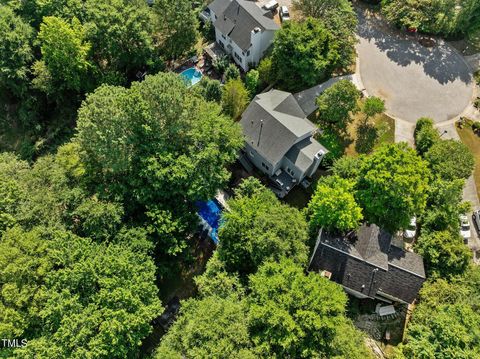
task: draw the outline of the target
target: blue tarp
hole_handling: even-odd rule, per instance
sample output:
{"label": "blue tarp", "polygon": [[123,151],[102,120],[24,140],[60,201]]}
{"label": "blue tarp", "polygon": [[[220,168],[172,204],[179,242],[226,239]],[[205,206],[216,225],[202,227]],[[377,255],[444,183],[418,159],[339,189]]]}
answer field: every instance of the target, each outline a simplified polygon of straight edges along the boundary
{"label": "blue tarp", "polygon": [[217,233],[218,231],[221,214],[222,210],[216,200],[211,200],[207,201],[199,201],[195,203],[198,209],[198,213],[200,217],[208,223],[212,230],[211,235],[212,240],[216,243],[218,243],[218,237]]}

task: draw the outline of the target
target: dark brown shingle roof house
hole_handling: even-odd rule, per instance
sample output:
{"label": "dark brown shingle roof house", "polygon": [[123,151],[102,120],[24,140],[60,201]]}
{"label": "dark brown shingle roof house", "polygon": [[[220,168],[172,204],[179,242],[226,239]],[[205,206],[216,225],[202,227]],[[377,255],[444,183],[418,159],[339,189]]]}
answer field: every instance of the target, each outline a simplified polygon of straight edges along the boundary
{"label": "dark brown shingle roof house", "polygon": [[357,231],[344,236],[335,235],[320,230],[314,252],[310,263],[309,270],[319,272],[329,272],[330,279],[342,285],[346,292],[359,298],[367,298],[398,302],[412,303],[426,278],[422,257],[414,253],[408,252],[391,244],[392,236],[374,224],[370,225],[363,224]]}

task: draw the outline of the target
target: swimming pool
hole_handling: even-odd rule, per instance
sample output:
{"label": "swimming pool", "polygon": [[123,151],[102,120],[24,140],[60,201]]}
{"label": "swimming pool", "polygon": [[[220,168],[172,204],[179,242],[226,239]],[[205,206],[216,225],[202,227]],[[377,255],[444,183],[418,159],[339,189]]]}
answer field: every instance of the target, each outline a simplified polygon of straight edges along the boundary
{"label": "swimming pool", "polygon": [[191,67],[181,72],[180,75],[185,81],[186,82],[188,87],[189,87],[194,85],[200,81],[202,77],[202,73],[195,68],[196,67]]}
{"label": "swimming pool", "polygon": [[209,230],[209,236],[211,237],[215,244],[218,244],[218,229],[220,224],[221,214],[222,210],[220,204],[215,200],[210,200],[208,201],[200,201],[196,202],[197,209],[198,209],[197,213],[201,220],[202,225]]}

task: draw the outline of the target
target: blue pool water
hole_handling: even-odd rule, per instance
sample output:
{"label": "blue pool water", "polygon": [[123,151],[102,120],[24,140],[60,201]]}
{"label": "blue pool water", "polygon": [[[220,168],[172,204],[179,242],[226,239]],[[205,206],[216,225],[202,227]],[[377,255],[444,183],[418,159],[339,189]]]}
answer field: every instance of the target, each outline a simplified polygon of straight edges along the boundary
{"label": "blue pool water", "polygon": [[216,200],[211,200],[207,201],[199,201],[195,203],[198,209],[198,214],[208,225],[212,230],[210,235],[213,241],[217,244],[218,242],[218,230],[220,223],[221,214],[222,210],[221,210],[220,206]]}
{"label": "blue pool water", "polygon": [[189,87],[194,85],[200,81],[202,77],[202,73],[193,67],[192,67],[185,70],[180,73],[180,76],[182,76],[186,82],[188,87]]}

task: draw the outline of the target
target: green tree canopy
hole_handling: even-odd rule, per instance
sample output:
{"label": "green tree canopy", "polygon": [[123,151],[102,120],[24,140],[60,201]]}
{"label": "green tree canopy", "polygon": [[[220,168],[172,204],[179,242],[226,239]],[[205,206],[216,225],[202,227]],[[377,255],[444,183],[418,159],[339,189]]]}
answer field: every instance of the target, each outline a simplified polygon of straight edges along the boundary
{"label": "green tree canopy", "polygon": [[163,338],[155,356],[158,359],[170,358],[175,359],[187,358],[218,359],[228,358],[239,359],[253,359],[257,357],[252,349],[253,345],[250,339],[247,317],[248,308],[244,300],[239,300],[235,298],[224,298],[213,296],[209,296],[201,299],[190,299],[183,302],[178,318]]}
{"label": "green tree canopy", "polygon": [[354,195],[355,182],[351,180],[345,179],[335,176],[330,176],[318,182],[316,189],[309,203],[306,211],[311,228],[318,229],[322,227],[327,230],[344,232],[355,229],[359,226],[360,222],[363,218],[361,207],[356,203]]}
{"label": "green tree canopy", "polygon": [[415,131],[414,130],[415,145],[418,153],[423,156],[433,145],[440,140],[440,136],[437,130],[435,129],[433,120],[429,118],[423,118],[419,119],[416,124]]}
{"label": "green tree canopy", "polygon": [[256,95],[259,85],[259,71],[254,69],[252,69],[247,72],[245,79],[245,82],[246,88],[250,95],[250,98],[252,98]]}
{"label": "green tree canopy", "polygon": [[[0,89],[11,91],[14,95],[19,96],[25,93],[28,87],[28,75],[30,63],[33,61],[32,43],[34,32],[32,28],[11,10],[8,6],[0,5]],[[6,94],[1,90],[2,96]]]}
{"label": "green tree canopy", "polygon": [[362,111],[366,116],[367,121],[369,118],[381,113],[385,112],[385,102],[380,98],[373,96],[366,98],[363,105]]}
{"label": "green tree canopy", "polygon": [[281,30],[277,31],[274,41],[271,60],[278,82],[287,90],[293,91],[316,85],[321,82],[330,75],[332,71],[338,67],[340,63],[339,45],[334,35],[327,29],[321,21],[311,18],[309,18],[304,21],[299,23],[294,21],[284,23]]}
{"label": "green tree canopy", "polygon": [[248,105],[249,98],[249,94],[242,81],[238,78],[227,81],[223,89],[222,100],[221,102],[224,112],[235,120],[239,119],[239,118]]}
{"label": "green tree canopy", "polygon": [[441,1],[431,0],[382,0],[382,10],[388,20],[398,26],[418,29],[423,32],[448,36],[462,34],[466,34],[478,26],[478,17],[480,13],[480,2],[477,0],[445,0]]}
{"label": "green tree canopy", "polygon": [[220,260],[225,263],[225,268],[230,272],[238,272],[241,276],[255,272],[259,265],[268,259],[277,260],[283,256],[291,257],[295,262],[304,264],[307,259],[307,250],[306,243],[308,236],[307,224],[303,216],[298,210],[280,202],[273,192],[261,185],[259,181],[253,178],[249,178],[244,181],[237,190],[235,198],[228,202],[230,210],[223,213],[224,222],[219,231],[219,245],[218,252]]}
{"label": "green tree canopy", "polygon": [[241,78],[240,77],[240,71],[236,65],[232,63],[230,63],[226,69],[224,75],[225,82],[228,82],[229,80],[233,80]]}
{"label": "green tree canopy", "polygon": [[18,220],[18,213],[21,199],[24,196],[23,189],[20,184],[21,179],[28,170],[29,168],[27,163],[18,159],[14,154],[8,153],[0,153],[0,236],[8,228],[16,224]]}
{"label": "green tree canopy", "polygon": [[342,156],[334,161],[331,170],[333,174],[341,178],[357,180],[359,174],[363,159],[363,157],[361,156],[354,157],[350,156]]}
{"label": "green tree canopy", "polygon": [[455,140],[442,140],[433,144],[424,156],[428,162],[431,169],[434,174],[447,181],[452,181],[456,179],[467,179],[472,173],[475,163],[474,158],[467,146],[460,142]]}
{"label": "green tree canopy", "polygon": [[210,77],[203,76],[199,83],[195,86],[195,90],[199,91],[200,94],[208,101],[212,101],[220,103],[222,96],[222,87],[220,81],[208,78]]}
{"label": "green tree canopy", "polygon": [[61,357],[123,358],[133,355],[142,339],[151,331],[150,321],[158,315],[161,309],[155,284],[155,265],[145,252],[133,251],[127,246],[96,244],[87,239],[75,236],[70,233],[37,227],[31,231],[26,232],[17,227],[6,231],[0,241],[0,311],[8,314],[0,317],[0,335],[7,338],[28,338],[28,346],[15,352],[17,357],[27,358],[56,356]]}
{"label": "green tree canopy", "polygon": [[155,207],[158,203],[180,208],[184,201],[191,202],[212,197],[219,187],[223,186],[230,176],[226,166],[235,160],[237,151],[243,143],[239,127],[228,118],[220,114],[220,108],[216,103],[208,102],[189,91],[179,76],[171,73],[162,73],[155,76],[147,76],[145,81],[133,85],[131,89],[119,87],[103,86],[87,97],[79,112],[77,140],[82,150],[82,159],[85,164],[87,174],[102,195],[127,201],[132,204]]}
{"label": "green tree canopy", "polygon": [[426,233],[422,233],[417,242],[415,247],[418,253],[423,256],[427,268],[430,275],[439,278],[448,278],[459,274],[463,274],[467,268],[471,260],[471,253],[467,246],[464,246],[463,239],[458,232],[458,228],[454,231],[445,231]]}
{"label": "green tree canopy", "polygon": [[438,359],[461,358],[475,358],[480,357],[480,313],[477,306],[480,301],[480,271],[478,267],[472,267],[465,275],[457,278],[451,283],[441,279],[425,284],[420,293],[420,302],[413,313],[412,321],[408,325],[404,344],[399,347],[405,358],[434,358]]}
{"label": "green tree canopy", "polygon": [[319,114],[318,119],[325,123],[334,125],[340,129],[345,129],[347,125],[351,120],[350,113],[355,113],[359,110],[358,103],[357,103],[360,97],[360,92],[352,82],[348,80],[340,80],[327,89],[317,98],[316,103],[318,107]]}
{"label": "green tree canopy", "polygon": [[189,0],[178,0],[174,1],[162,0],[157,0],[153,2],[153,8],[155,12],[155,37],[158,42],[162,56],[167,59],[175,59],[192,49],[197,40],[198,34],[198,22],[196,14],[192,9],[192,2]]}
{"label": "green tree canopy", "polygon": [[429,179],[431,175],[426,163],[411,149],[405,143],[385,145],[379,148],[372,154],[364,158],[360,171],[357,187],[357,198],[363,209],[366,220],[376,224],[393,233],[397,230],[407,226],[414,215],[419,215],[423,212],[426,203]]}
{"label": "green tree canopy", "polygon": [[155,67],[155,63],[161,59],[155,54],[152,36],[154,25],[150,8],[145,0],[86,0],[84,4],[86,17],[85,24],[87,31],[87,39],[92,45],[92,53],[101,75],[107,80],[111,77],[118,76],[122,77],[131,71],[137,71],[149,64]]}
{"label": "green tree canopy", "polygon": [[75,17],[71,24],[60,18],[54,17],[45,17],[40,27],[40,31],[38,35],[38,39],[40,43],[42,55],[42,60],[34,65],[34,73],[36,77],[34,84],[39,88],[49,94],[57,93],[62,90],[73,90],[78,92],[85,88],[86,76],[91,65],[88,60],[88,54],[90,50],[90,44],[85,41],[85,29]]}
{"label": "green tree canopy", "polygon": [[431,231],[458,230],[458,218],[461,213],[465,213],[464,206],[462,202],[463,189],[464,185],[464,180],[459,179],[451,181],[445,181],[440,179],[436,179],[431,182],[430,187],[428,192],[427,205],[426,209],[421,219],[422,225],[422,233]]}
{"label": "green tree canopy", "polygon": [[301,13],[305,17],[312,17],[321,20],[327,29],[333,33],[339,45],[338,49],[340,56],[339,65],[346,68],[351,64],[355,57],[355,50],[354,46],[356,42],[355,34],[355,30],[357,26],[358,20],[352,5],[348,0],[294,0],[293,7]]}
{"label": "green tree canopy", "polygon": [[279,262],[269,262],[260,267],[257,273],[251,276],[249,284],[251,293],[248,299],[250,303],[250,328],[252,339],[261,354],[260,357],[297,358],[369,358],[370,356],[364,345],[362,334],[354,328],[352,324],[345,316],[345,307],[347,303],[347,298],[341,287],[315,273],[306,274],[303,268],[291,260],[284,259]]}

